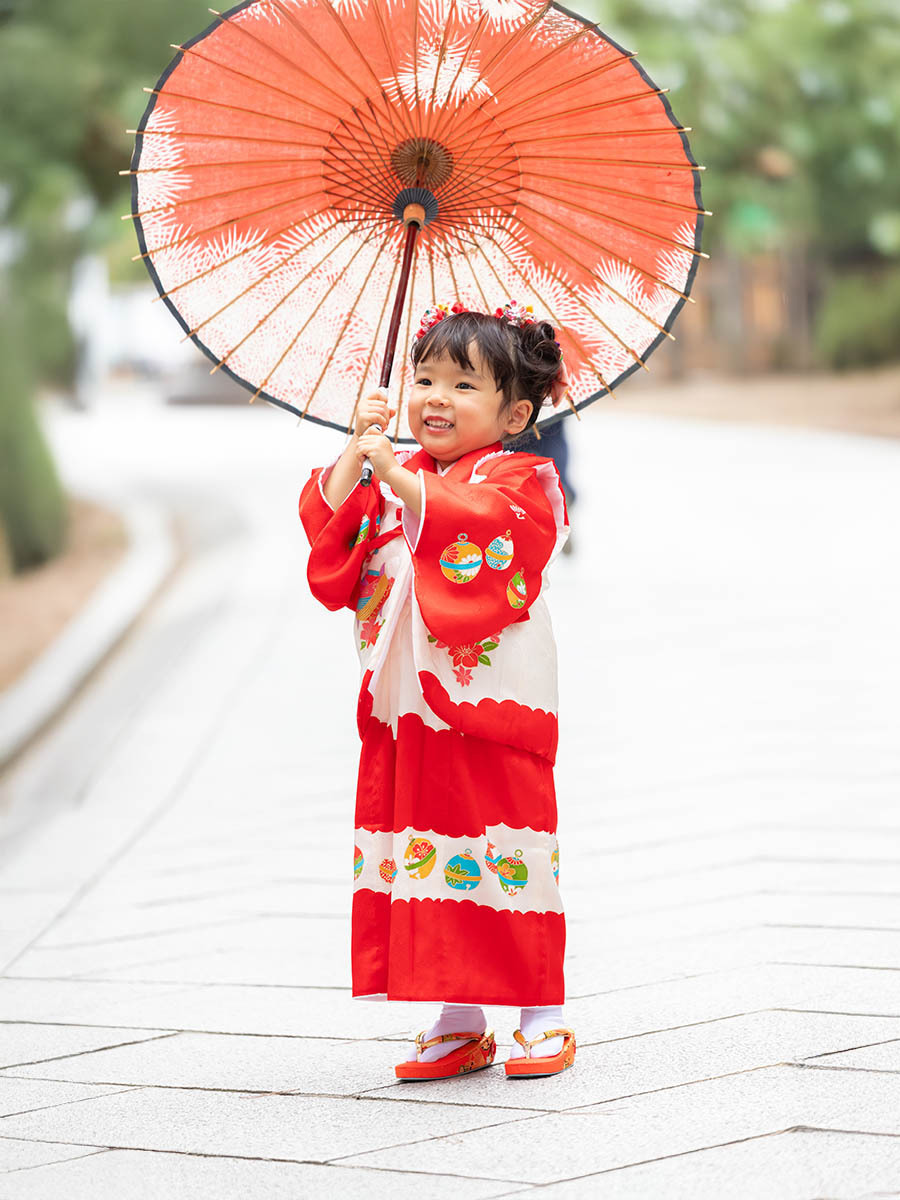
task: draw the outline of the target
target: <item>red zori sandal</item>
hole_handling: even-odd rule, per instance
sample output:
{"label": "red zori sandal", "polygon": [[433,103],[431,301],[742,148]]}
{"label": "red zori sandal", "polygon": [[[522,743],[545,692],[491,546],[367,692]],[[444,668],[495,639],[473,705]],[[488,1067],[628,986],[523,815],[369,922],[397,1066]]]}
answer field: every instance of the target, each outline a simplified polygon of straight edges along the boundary
{"label": "red zori sandal", "polygon": [[[530,1078],[556,1074],[573,1065],[576,1051],[575,1034],[570,1028],[560,1028],[547,1031],[531,1041],[526,1040],[518,1028],[514,1033],[514,1039],[525,1049],[525,1057],[506,1060],[505,1069],[507,1077]],[[564,1039],[563,1047],[558,1054],[548,1057],[532,1057],[532,1048],[542,1041],[550,1039],[561,1035]]]}
{"label": "red zori sandal", "polygon": [[[416,1036],[417,1060],[399,1063],[395,1068],[395,1075],[402,1080],[423,1080],[448,1078],[482,1069],[492,1064],[496,1053],[496,1044],[493,1032],[479,1033],[464,1032],[441,1035],[425,1041],[423,1031]],[[464,1045],[433,1062],[420,1062],[421,1054],[430,1047],[448,1041],[464,1041]]]}

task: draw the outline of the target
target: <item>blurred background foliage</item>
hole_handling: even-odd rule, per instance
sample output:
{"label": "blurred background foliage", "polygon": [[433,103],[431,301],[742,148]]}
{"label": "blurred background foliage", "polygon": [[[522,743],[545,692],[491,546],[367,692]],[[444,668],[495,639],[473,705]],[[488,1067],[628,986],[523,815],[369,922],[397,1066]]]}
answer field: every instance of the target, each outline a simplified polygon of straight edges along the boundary
{"label": "blurred background foliage", "polygon": [[[848,366],[900,358],[900,4],[895,0],[585,0],[574,4],[626,48],[636,51],[649,76],[665,87],[678,118],[694,128],[690,138],[697,160],[706,165],[703,199],[716,215],[706,222],[704,250],[741,257],[798,248],[815,267],[820,295],[813,337],[821,365]],[[186,0],[0,0],[0,112],[0,314],[6,331],[0,351],[0,461],[8,478],[32,481],[17,500],[10,484],[0,492],[0,513],[8,556],[17,569],[56,553],[65,539],[63,498],[31,408],[32,383],[72,387],[78,352],[67,319],[68,284],[78,258],[101,249],[117,282],[143,278],[130,223],[118,220],[130,207],[128,183],[117,173],[128,164],[133,140],[124,130],[137,125],[146,102],[140,87],[153,84],[172,56],[168,45],[192,38],[210,21],[204,3]]]}
{"label": "blurred background foliage", "polygon": [[703,182],[704,201],[717,215],[706,226],[703,248],[714,254],[723,244],[743,253],[772,248],[787,240],[805,242],[820,260],[838,269],[874,262],[900,262],[900,5],[896,0],[729,0],[715,4],[699,0],[587,0],[590,14],[629,50],[636,50],[643,66],[660,87],[667,87],[675,114],[694,129],[690,136],[697,160],[708,167]]}
{"label": "blurred background foliage", "polygon": [[709,254],[743,257],[790,250],[795,260],[809,264],[810,286],[815,293],[812,338],[820,366],[866,366],[900,358],[900,3],[896,0],[726,0],[714,4],[699,0],[586,0],[585,11],[628,50],[636,51],[646,71],[659,87],[668,87],[673,110],[692,130],[689,137],[696,159],[707,167],[702,182],[704,205],[715,214],[705,225],[703,247]]}

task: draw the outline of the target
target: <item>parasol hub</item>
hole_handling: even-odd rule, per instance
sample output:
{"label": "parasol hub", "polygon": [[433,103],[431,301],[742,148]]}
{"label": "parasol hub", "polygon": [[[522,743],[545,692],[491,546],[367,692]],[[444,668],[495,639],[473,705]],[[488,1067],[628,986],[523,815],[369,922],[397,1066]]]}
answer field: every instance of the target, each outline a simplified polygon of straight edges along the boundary
{"label": "parasol hub", "polygon": [[423,228],[437,217],[439,209],[438,200],[430,190],[422,186],[404,188],[397,194],[392,207],[393,215],[406,226],[415,223],[419,228]]}
{"label": "parasol hub", "polygon": [[410,203],[405,206],[402,218],[404,225],[416,224],[420,229],[426,224],[426,215],[424,206],[417,203]]}

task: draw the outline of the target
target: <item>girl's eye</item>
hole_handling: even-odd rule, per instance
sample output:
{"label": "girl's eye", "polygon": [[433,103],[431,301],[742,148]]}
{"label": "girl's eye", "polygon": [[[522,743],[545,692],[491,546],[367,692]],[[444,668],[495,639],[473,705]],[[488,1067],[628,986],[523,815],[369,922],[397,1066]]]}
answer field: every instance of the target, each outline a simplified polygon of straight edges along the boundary
{"label": "girl's eye", "polygon": [[418,378],[414,381],[417,386],[422,385],[430,385],[431,381],[427,378]]}
{"label": "girl's eye", "polygon": [[472,388],[472,385],[467,382],[463,381],[459,383],[458,382],[457,387],[466,388]]}

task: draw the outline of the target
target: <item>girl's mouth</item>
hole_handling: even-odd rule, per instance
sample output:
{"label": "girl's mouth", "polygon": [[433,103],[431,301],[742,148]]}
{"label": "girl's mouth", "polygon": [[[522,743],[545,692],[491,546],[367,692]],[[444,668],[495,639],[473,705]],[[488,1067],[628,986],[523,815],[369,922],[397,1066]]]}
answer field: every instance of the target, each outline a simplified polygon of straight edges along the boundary
{"label": "girl's mouth", "polygon": [[448,430],[453,428],[453,423],[443,418],[430,417],[425,419],[424,424],[429,430],[436,431],[441,431]]}

